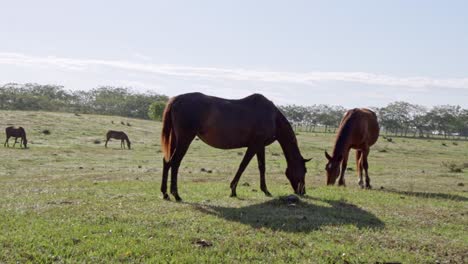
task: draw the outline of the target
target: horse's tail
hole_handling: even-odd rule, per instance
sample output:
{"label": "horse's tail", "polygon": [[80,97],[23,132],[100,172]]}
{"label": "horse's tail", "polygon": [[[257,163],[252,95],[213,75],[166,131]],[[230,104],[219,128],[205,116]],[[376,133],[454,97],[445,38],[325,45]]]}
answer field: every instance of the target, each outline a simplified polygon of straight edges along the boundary
{"label": "horse's tail", "polygon": [[161,141],[162,150],[164,157],[165,161],[168,162],[172,155],[171,150],[172,141],[176,140],[175,135],[173,130],[172,117],[172,104],[173,100],[172,99],[167,102],[167,103],[163,113],[162,119],[163,127],[162,126]]}

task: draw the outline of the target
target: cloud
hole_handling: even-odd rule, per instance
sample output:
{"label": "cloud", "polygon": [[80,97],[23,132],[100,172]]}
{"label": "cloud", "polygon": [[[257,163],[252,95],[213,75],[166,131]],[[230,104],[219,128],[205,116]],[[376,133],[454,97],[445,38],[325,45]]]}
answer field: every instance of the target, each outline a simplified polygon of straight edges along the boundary
{"label": "cloud", "polygon": [[252,81],[285,84],[289,84],[316,85],[321,82],[342,82],[381,86],[403,87],[410,88],[414,91],[423,91],[429,88],[445,88],[468,89],[468,78],[442,78],[420,77],[401,77],[383,74],[379,74],[363,72],[323,72],[319,71],[309,72],[293,72],[263,71],[248,69],[238,69],[207,67],[196,67],[192,66],[143,63],[121,60],[81,59],[50,56],[41,57],[39,56],[33,56],[17,53],[10,53],[0,52],[0,64],[33,67],[42,67],[56,68],[71,71],[95,71],[98,67],[115,69],[137,73],[144,73],[172,77],[179,77],[191,79],[208,80],[235,81]]}
{"label": "cloud", "polygon": [[150,57],[137,52],[135,52],[131,55],[134,55],[132,56],[139,60],[146,61],[152,61],[152,58]]}

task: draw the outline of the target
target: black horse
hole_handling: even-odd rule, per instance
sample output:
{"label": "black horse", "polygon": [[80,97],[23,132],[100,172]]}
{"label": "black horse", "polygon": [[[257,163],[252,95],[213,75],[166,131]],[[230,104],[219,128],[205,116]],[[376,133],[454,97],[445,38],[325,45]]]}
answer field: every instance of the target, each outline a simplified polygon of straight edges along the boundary
{"label": "black horse", "polygon": [[15,146],[18,138],[21,138],[20,144],[20,148],[22,146],[25,148],[27,148],[27,141],[25,129],[23,127],[19,127],[17,128],[13,126],[12,126],[5,128],[6,136],[6,140],[4,144],[4,147],[9,147],[9,143],[8,142],[10,137],[14,137],[15,138],[15,142],[13,146],[14,148]]}
{"label": "black horse", "polygon": [[161,140],[162,151],[164,155],[162,180],[161,189],[164,199],[169,199],[167,192],[167,182],[169,171],[171,169],[171,192],[177,201],[181,200],[177,188],[177,177],[180,164],[188,149],[193,139],[197,136],[208,145],[221,149],[231,149],[247,147],[246,153],[231,183],[231,196],[237,196],[236,190],[240,177],[252,158],[256,155],[260,174],[260,189],[268,196],[272,196],[267,188],[265,178],[265,147],[277,140],[282,148],[288,166],[285,173],[295,193],[301,195],[305,194],[305,180],[306,168],[305,164],[308,160],[303,158],[300,152],[295,134],[289,122],[274,104],[262,95],[254,94],[243,99],[233,100],[209,96],[199,93],[190,93],[177,96],[169,100],[164,110]]}
{"label": "black horse", "polygon": [[131,143],[127,135],[122,131],[117,131],[109,130],[106,135],[106,139],[105,146],[107,149],[107,144],[110,139],[112,138],[121,140],[121,148],[124,148],[125,150],[125,146],[124,141],[126,141],[129,150],[130,148],[131,150]]}

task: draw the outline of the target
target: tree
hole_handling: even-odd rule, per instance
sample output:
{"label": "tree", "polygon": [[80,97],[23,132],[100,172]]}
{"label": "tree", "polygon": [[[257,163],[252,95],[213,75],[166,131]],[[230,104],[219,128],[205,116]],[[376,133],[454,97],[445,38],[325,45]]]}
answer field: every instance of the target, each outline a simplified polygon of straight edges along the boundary
{"label": "tree", "polygon": [[328,132],[328,128],[332,126],[335,130],[338,127],[343,116],[346,111],[343,107],[339,106],[320,105],[318,106],[317,117],[317,122],[322,125],[325,126],[325,131]]}
{"label": "tree", "polygon": [[459,129],[460,136],[464,136],[466,139],[468,136],[468,109],[463,109],[460,114],[459,116],[460,122],[460,131]]}
{"label": "tree", "polygon": [[148,111],[148,115],[150,119],[160,121],[162,120],[162,116],[166,105],[166,102],[160,101],[159,101],[152,103],[149,107]]}
{"label": "tree", "polygon": [[454,133],[458,132],[463,127],[463,123],[460,118],[462,111],[460,106],[442,105],[433,107],[429,113],[431,125],[435,129],[438,134],[442,134],[446,137]]}
{"label": "tree", "polygon": [[288,105],[284,106],[279,106],[279,108],[288,120],[293,123],[301,123],[305,121],[305,116],[307,112],[305,107],[301,106],[293,105]]}
{"label": "tree", "polygon": [[410,122],[411,126],[415,129],[414,131],[414,135],[415,137],[418,131],[421,138],[424,134],[424,133],[429,131],[430,129],[431,131],[430,120],[428,114],[427,108],[423,106],[417,105],[412,105],[410,115]]}
{"label": "tree", "polygon": [[407,133],[410,123],[411,118],[410,116],[411,108],[411,104],[400,101],[396,101],[398,102],[391,103],[385,107],[379,109],[378,115],[379,115],[381,125],[387,130],[389,130],[396,134],[399,132],[403,135]]}

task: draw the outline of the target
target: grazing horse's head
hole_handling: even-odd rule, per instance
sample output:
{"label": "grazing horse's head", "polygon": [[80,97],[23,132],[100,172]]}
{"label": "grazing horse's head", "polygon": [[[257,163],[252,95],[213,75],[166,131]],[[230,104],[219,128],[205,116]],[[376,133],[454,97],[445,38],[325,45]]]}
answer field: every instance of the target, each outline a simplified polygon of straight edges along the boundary
{"label": "grazing horse's head", "polygon": [[327,173],[327,185],[334,185],[340,173],[340,170],[341,158],[337,157],[331,157],[325,150],[325,155],[328,160],[328,162],[325,168],[325,169]]}
{"label": "grazing horse's head", "polygon": [[127,141],[126,139],[127,143],[128,149],[131,149],[131,143],[129,139],[127,137]]}
{"label": "grazing horse's head", "polygon": [[27,142],[28,142],[26,138],[27,137],[24,137],[23,142],[24,148],[27,148]]}
{"label": "grazing horse's head", "polygon": [[305,175],[307,171],[305,164],[307,162],[311,160],[309,159],[301,159],[295,166],[291,166],[287,168],[285,173],[290,182],[295,193],[299,195],[304,195],[305,193]]}

